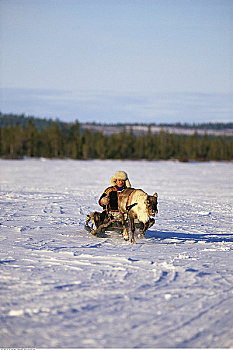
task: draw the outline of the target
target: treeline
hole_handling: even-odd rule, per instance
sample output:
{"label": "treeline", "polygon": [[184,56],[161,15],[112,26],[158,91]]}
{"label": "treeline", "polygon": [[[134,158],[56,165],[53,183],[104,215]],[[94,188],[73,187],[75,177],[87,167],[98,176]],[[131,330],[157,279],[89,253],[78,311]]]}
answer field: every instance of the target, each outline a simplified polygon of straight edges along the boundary
{"label": "treeline", "polygon": [[[92,125],[104,126],[113,126],[117,127],[132,126],[145,126],[150,127],[154,126],[161,127],[172,127],[185,129],[189,129],[220,130],[233,129],[233,123],[229,122],[225,123],[216,122],[200,123],[151,123],[150,124],[146,123],[105,123],[87,122],[86,125],[90,125],[90,129]],[[18,115],[10,113],[11,114],[4,114],[0,112],[0,127],[10,126],[10,124],[15,125],[22,125],[27,126],[29,121],[31,121],[35,125],[37,129],[41,130],[46,128],[47,126],[51,126],[53,122],[53,119],[39,118],[32,116],[25,116],[24,114]],[[65,123],[57,119],[56,122],[62,128]],[[82,131],[82,124],[80,124],[81,129]]]}
{"label": "treeline", "polygon": [[[39,118],[32,116],[25,116],[24,114],[18,115],[10,113],[11,114],[2,114],[0,111],[0,127],[6,127],[11,125],[15,126],[16,125],[20,125],[27,126],[29,122],[32,122],[38,130],[41,130],[46,128],[47,127],[52,125],[53,121],[52,119],[43,118]],[[59,125],[61,127],[65,124],[57,119],[56,121]]]}
{"label": "treeline", "polygon": [[170,134],[162,131],[158,134],[147,133],[137,137],[132,131],[128,133],[124,131],[118,134],[106,135],[100,132],[92,132],[87,129],[81,132],[79,122],[67,123],[53,122],[43,129],[39,129],[34,125],[32,120],[28,120],[27,125],[10,124],[0,127],[0,158],[19,159],[25,157],[65,158],[80,159],[135,159],[160,160],[177,159],[182,161],[195,160],[233,160],[233,138],[221,136],[199,136],[196,132],[192,135],[180,135]]}

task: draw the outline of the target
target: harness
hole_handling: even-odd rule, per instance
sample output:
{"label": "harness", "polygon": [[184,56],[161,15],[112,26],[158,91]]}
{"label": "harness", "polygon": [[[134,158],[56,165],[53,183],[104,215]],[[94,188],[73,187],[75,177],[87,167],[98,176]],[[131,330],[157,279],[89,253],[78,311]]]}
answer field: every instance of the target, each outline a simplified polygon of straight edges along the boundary
{"label": "harness", "polygon": [[133,190],[128,197],[126,204],[126,209],[127,209],[129,202],[130,199],[132,194],[134,194],[132,193],[136,191],[134,190]]}

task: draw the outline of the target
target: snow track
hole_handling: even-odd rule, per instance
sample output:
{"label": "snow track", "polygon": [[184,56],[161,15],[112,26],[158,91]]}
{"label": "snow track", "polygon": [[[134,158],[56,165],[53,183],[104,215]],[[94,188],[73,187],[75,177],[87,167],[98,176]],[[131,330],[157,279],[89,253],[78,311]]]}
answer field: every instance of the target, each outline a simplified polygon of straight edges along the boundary
{"label": "snow track", "polygon": [[[233,347],[233,275],[232,194],[231,189],[233,163],[201,163],[106,161],[73,161],[41,160],[1,161],[0,226],[1,311],[0,326],[0,347],[128,348],[185,347],[226,348]],[[151,194],[157,191],[159,195],[159,213],[155,224],[136,245],[127,242],[117,233],[93,237],[83,229],[87,214],[94,210],[99,210],[97,203],[99,195],[108,184],[108,180],[117,169],[127,171],[134,186],[142,188]]]}

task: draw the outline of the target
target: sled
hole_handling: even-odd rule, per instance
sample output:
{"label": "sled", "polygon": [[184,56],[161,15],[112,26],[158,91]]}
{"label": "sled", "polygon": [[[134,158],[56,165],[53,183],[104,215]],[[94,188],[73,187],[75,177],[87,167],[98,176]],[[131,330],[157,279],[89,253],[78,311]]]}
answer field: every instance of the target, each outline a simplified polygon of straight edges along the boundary
{"label": "sled", "polygon": [[[93,235],[97,234],[98,233],[103,233],[108,231],[109,232],[114,232],[123,233],[123,227],[121,222],[116,222],[108,225],[107,227],[99,229],[97,232],[93,233]],[[84,227],[87,232],[92,233],[92,231],[95,231],[88,225],[90,224],[85,224],[85,226]]]}
{"label": "sled", "polygon": [[[97,227],[94,221],[93,216],[94,213],[89,214],[91,215],[87,215],[87,218],[85,226],[84,225],[85,230],[93,235],[95,235],[99,233],[112,232],[117,232],[120,234],[124,233],[123,232],[123,227],[121,219],[119,216],[111,217],[109,216],[107,220],[104,223]],[[138,233],[142,232],[143,228],[143,224],[139,222],[135,222],[135,228]],[[129,222],[128,218],[125,218],[127,230],[129,227]],[[89,226],[90,221],[91,222],[91,226]]]}

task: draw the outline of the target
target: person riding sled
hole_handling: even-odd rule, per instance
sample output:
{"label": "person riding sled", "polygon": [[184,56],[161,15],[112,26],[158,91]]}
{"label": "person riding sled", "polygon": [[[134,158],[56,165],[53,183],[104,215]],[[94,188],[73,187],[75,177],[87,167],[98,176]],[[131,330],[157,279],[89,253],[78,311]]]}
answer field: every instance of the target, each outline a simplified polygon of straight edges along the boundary
{"label": "person riding sled", "polygon": [[[114,220],[119,216],[118,205],[118,197],[121,192],[125,189],[131,187],[131,185],[126,172],[122,171],[117,171],[114,176],[110,180],[111,186],[107,187],[99,199],[99,205],[103,208],[103,212],[94,212],[88,215],[87,214],[87,219],[86,223],[85,228],[89,230],[88,224],[91,219],[92,224],[91,229],[92,234],[95,234],[92,232],[97,232],[100,226],[108,223],[109,221]],[[97,227],[93,230],[94,225]]]}
{"label": "person riding sled", "polygon": [[[143,233],[144,237],[145,230],[152,226],[156,220],[148,217],[157,211],[157,192],[155,200],[154,196],[150,196],[140,189],[131,188],[131,185],[127,173],[124,171],[117,171],[110,181],[111,186],[107,187],[99,198],[99,205],[103,208],[102,212],[95,211],[88,215],[87,218],[85,228],[93,235],[104,230],[108,228],[113,230],[118,229],[123,230],[124,239],[128,240],[129,236],[125,224],[131,225],[131,230],[136,228]],[[137,211],[129,217],[128,216],[129,211],[137,205],[139,200],[142,204],[139,208],[143,213],[138,213]],[[137,194],[132,203],[129,202],[135,192]],[[91,221],[91,227],[87,224]],[[126,203],[122,204],[123,198]],[[131,220],[133,217],[133,225]],[[131,203],[128,206],[127,203]]]}
{"label": "person riding sled", "polygon": [[[118,216],[119,213],[118,208],[118,197],[121,192],[125,189],[127,188],[131,188],[131,186],[127,173],[123,171],[117,171],[114,176],[110,179],[110,182],[111,186],[105,189],[99,200],[99,205],[103,207],[103,211],[101,215],[103,222],[106,218],[110,219],[113,219]],[[148,228],[152,226],[154,224],[155,220],[152,218],[150,218]],[[138,228],[142,228],[143,224],[142,223],[138,223]],[[133,192],[136,189],[132,189]]]}

